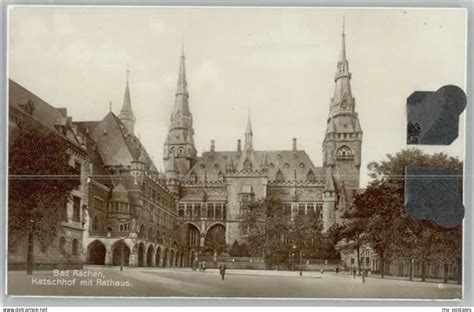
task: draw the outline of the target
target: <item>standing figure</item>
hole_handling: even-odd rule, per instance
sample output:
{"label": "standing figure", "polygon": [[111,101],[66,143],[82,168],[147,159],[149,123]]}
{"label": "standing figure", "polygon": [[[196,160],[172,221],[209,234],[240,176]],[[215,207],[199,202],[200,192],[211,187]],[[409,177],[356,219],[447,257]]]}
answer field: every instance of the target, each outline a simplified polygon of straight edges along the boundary
{"label": "standing figure", "polygon": [[226,266],[225,264],[221,264],[220,267],[220,271],[221,279],[224,280],[225,276]]}

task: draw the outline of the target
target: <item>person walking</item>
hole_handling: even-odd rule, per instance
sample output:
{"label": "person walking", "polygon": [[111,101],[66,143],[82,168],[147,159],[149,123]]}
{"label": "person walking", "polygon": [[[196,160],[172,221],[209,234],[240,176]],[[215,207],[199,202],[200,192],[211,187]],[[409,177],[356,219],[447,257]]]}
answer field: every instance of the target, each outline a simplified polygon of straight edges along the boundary
{"label": "person walking", "polygon": [[220,271],[221,279],[224,280],[225,276],[226,266],[225,264],[221,264],[220,267]]}

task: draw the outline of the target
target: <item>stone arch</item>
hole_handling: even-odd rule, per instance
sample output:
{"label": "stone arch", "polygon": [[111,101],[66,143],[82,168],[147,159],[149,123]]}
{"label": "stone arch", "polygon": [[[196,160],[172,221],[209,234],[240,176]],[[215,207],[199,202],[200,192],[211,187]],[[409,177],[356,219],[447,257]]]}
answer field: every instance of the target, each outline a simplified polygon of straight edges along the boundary
{"label": "stone arch", "polygon": [[138,262],[138,266],[142,267],[145,266],[145,260],[146,252],[145,245],[142,241],[141,243],[139,243],[137,250]]}
{"label": "stone arch", "polygon": [[155,253],[153,245],[150,244],[147,250],[146,257],[146,266],[151,267],[153,266],[153,264]]}
{"label": "stone arch", "polygon": [[190,247],[196,247],[200,246],[200,239],[201,233],[198,226],[195,224],[191,222],[186,222],[185,225],[186,229],[185,234],[186,232],[186,245]]}
{"label": "stone arch", "polygon": [[89,244],[87,248],[87,264],[105,265],[106,252],[106,248],[103,242],[99,240],[95,240]]}
{"label": "stone arch", "polygon": [[125,266],[129,266],[130,256],[130,249],[128,245],[122,240],[117,240],[112,247],[112,265],[116,266],[120,266],[122,262],[122,253],[123,255],[123,265]]}
{"label": "stone arch", "polygon": [[222,253],[225,249],[226,241],[225,235],[226,229],[225,225],[221,222],[215,222],[208,227],[206,231],[204,242],[204,252],[210,255],[218,255]]}

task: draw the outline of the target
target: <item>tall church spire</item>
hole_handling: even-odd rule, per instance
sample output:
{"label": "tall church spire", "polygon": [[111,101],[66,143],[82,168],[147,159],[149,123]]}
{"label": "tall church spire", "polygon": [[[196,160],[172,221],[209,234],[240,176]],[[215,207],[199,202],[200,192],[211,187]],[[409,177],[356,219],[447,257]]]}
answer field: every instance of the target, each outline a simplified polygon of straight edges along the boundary
{"label": "tall church spire", "polygon": [[349,71],[349,64],[347,59],[346,50],[346,46],[345,21],[343,20],[342,32],[341,37],[341,47],[339,60],[337,64],[337,70],[335,76],[335,87],[334,96],[331,102],[331,114],[337,113],[341,111],[354,111],[354,100],[352,97],[351,87],[350,82],[351,78],[351,74]]}
{"label": "tall church spire", "polygon": [[[194,163],[195,158],[197,154],[194,144],[194,132],[192,115],[189,106],[189,94],[187,88],[187,82],[185,64],[184,48],[182,46],[180,59],[176,93],[175,98],[174,108],[170,118],[170,123],[168,135],[164,145],[164,156],[165,166],[167,170],[176,163],[179,170],[179,175],[181,176],[186,174]],[[175,161],[171,160],[171,156],[175,157]]]}
{"label": "tall church spire", "polygon": [[346,41],[345,22],[343,19],[340,53],[335,76],[335,84],[334,95],[330,102],[330,107],[325,138],[323,142],[323,165],[331,171],[336,183],[342,182],[349,187],[359,187],[359,172],[361,157],[361,152],[362,132],[357,113],[355,109],[355,99],[352,94],[350,81],[352,77],[349,68],[346,51]]}
{"label": "tall church spire", "polygon": [[131,104],[131,99],[129,87],[129,74],[130,70],[127,64],[126,86],[125,90],[123,103],[122,108],[118,116],[119,118],[122,122],[127,128],[129,132],[133,134],[134,132],[134,128],[136,119],[133,112]]}
{"label": "tall church spire", "polygon": [[244,149],[252,149],[253,147],[253,135],[251,123],[250,112],[249,112],[247,124],[245,135]]}

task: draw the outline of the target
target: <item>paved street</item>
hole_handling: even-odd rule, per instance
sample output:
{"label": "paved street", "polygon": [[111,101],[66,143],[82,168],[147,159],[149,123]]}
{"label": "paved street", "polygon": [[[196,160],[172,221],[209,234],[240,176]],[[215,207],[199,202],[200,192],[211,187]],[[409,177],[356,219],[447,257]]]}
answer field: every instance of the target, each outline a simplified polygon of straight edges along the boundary
{"label": "paved street", "polygon": [[[329,273],[307,272],[301,277],[295,272],[282,271],[228,270],[224,282],[220,277],[217,270],[210,269],[205,272],[197,272],[187,268],[125,268],[122,273],[118,267],[109,267],[87,266],[82,272],[89,276],[78,277],[70,270],[67,277],[54,276],[53,271],[34,272],[33,276],[29,276],[23,271],[12,271],[8,273],[8,280],[9,294],[13,295],[86,296],[131,296],[136,297],[159,296],[212,297],[280,297],[303,298],[389,298],[452,299],[461,297],[461,289],[460,285],[414,282],[403,280],[383,280],[375,278],[368,278],[364,284],[360,278],[353,279],[350,275]],[[61,286],[51,286],[51,283],[64,284]]]}

